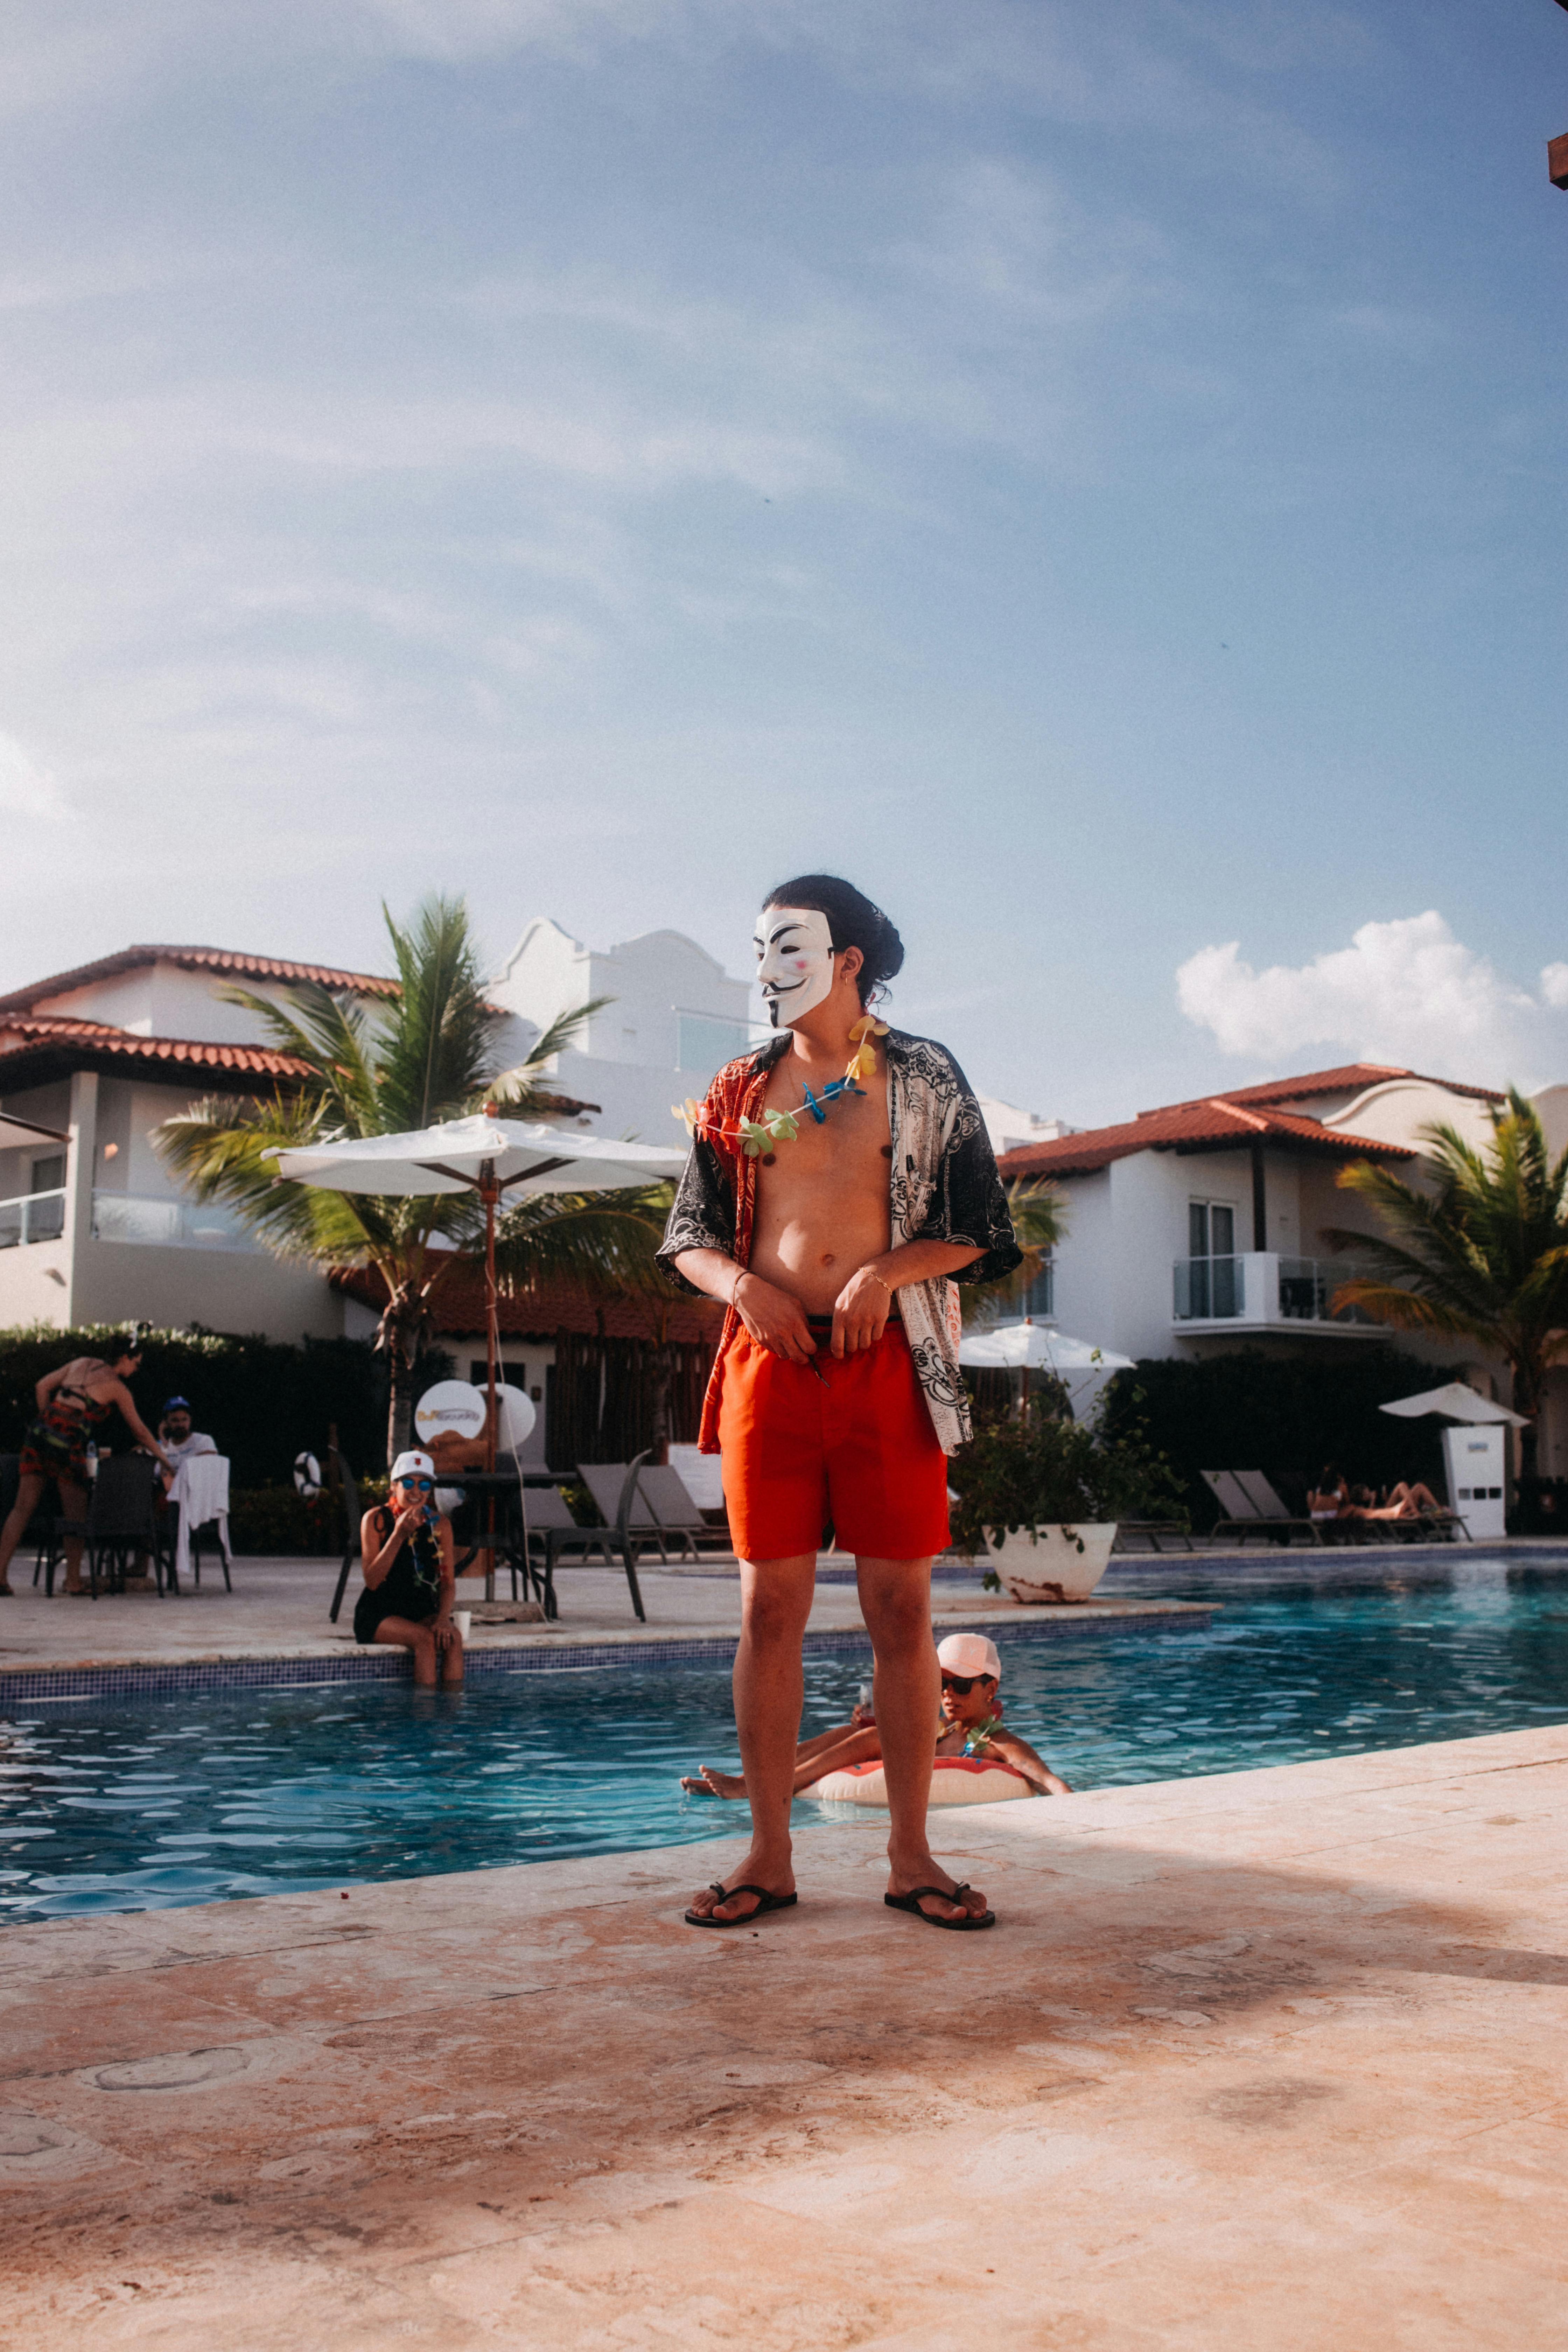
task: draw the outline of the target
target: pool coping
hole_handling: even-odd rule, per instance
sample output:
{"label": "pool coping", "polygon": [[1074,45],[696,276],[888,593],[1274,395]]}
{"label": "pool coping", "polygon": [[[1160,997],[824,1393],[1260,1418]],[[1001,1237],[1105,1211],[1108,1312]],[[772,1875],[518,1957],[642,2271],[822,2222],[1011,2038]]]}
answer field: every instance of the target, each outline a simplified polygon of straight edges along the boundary
{"label": "pool coping", "polygon": [[[307,1650],[267,1655],[234,1654],[184,1660],[125,1661],[0,1668],[0,1707],[89,1696],[148,1696],[209,1690],[370,1682],[407,1685],[412,1677],[412,1657],[383,1648],[350,1651]],[[732,1663],[738,1634],[677,1635],[651,1630],[637,1635],[574,1639],[546,1635],[469,1646],[466,1656],[468,1682],[556,1671],[609,1670],[666,1664]],[[942,1612],[942,1625],[950,1631],[982,1623],[997,1643],[1205,1630],[1223,1601],[1130,1597],[1071,1608],[1003,1616],[985,1610]],[[808,1629],[803,1641],[805,1653],[870,1652],[869,1635],[862,1624]]]}

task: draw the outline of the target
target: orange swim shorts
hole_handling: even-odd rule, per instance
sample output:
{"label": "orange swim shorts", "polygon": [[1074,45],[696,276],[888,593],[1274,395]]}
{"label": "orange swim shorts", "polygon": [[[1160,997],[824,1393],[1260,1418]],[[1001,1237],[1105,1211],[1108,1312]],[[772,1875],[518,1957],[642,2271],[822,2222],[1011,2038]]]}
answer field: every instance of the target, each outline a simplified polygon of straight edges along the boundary
{"label": "orange swim shorts", "polygon": [[947,1460],[935,1434],[901,1323],[890,1322],[875,1346],[840,1360],[830,1355],[825,1329],[816,1327],[818,1372],[763,1349],[742,1329],[725,1356],[719,1429],[726,1507],[737,1554],[760,1561],[816,1552],[829,1521],[841,1548],[869,1557],[900,1559],[933,1556],[948,1542]]}

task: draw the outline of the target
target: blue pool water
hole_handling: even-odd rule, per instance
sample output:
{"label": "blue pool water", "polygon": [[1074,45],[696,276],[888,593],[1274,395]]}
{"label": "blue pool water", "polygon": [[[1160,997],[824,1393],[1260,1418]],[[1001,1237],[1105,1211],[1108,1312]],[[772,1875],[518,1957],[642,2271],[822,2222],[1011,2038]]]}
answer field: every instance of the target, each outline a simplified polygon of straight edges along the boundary
{"label": "blue pool water", "polygon": [[[728,1670],[715,1664],[485,1677],[453,1696],[385,1684],[297,1686],[168,1697],[17,1704],[0,1729],[0,1911],[15,1918],[166,1906],[692,1841],[744,1826],[744,1808],[681,1796],[677,1776],[698,1761],[734,1761]],[[1079,1788],[1182,1777],[1568,1720],[1568,1574],[1472,1559],[1436,1582],[1330,1586],[1159,1577],[1165,1589],[1226,1601],[1209,1631],[1008,1643],[1003,1689],[1008,1719]],[[807,1729],[844,1719],[869,1663],[863,1652],[807,1659]],[[820,1822],[824,1809],[802,1801],[797,1818]]]}

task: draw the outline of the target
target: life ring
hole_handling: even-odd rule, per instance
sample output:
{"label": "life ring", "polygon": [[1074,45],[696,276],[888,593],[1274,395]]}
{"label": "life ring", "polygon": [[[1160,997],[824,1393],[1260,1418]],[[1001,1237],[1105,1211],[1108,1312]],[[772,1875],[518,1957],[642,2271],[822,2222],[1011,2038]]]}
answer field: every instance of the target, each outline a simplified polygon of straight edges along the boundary
{"label": "life ring", "polygon": [[[1033,1795],[1032,1784],[1017,1769],[995,1759],[948,1757],[935,1759],[929,1803],[934,1807],[992,1802]],[[801,1793],[816,1799],[887,1809],[888,1801],[883,1764],[877,1762],[842,1769],[828,1774]]]}

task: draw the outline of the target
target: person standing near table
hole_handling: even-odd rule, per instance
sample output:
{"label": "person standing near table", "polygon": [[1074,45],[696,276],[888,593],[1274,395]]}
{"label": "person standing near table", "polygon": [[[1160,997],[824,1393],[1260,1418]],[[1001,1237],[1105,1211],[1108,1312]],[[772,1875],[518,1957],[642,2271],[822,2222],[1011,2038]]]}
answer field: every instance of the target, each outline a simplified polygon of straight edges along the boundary
{"label": "person standing near table", "polygon": [[903,946],[888,917],[843,879],[811,874],[771,892],[753,934],[760,981],[777,1036],[719,1073],[703,1104],[686,1106],[694,1140],[658,1255],[668,1273],[729,1307],[704,1407],[701,1449],[723,1454],[725,1499],[742,1566],[742,1628],[734,1673],[737,1725],[754,1837],[737,1876],[700,1895],[685,1916],[692,1926],[736,1927],[795,1901],[788,1822],[803,1696],[802,1647],[825,1521],[857,1558],[858,1594],[875,1654],[875,1711],[890,1805],[889,1904],[936,1927],[963,1930],[993,1924],[983,1895],[953,1882],[931,1856],[926,1823],[940,1679],[931,1625],[931,1561],[948,1541],[947,1457],[970,1433],[952,1278],[994,1281],[1022,1260],[982,1115],[961,1069],[941,1045],[889,1030],[869,1012],[882,983],[901,969]]}
{"label": "person standing near table", "polygon": [[[26,1430],[21,1454],[17,1501],[0,1532],[0,1598],[13,1594],[7,1578],[10,1560],[47,1484],[54,1482],[64,1519],[84,1523],[89,1507],[87,1448],[89,1441],[117,1406],[136,1442],[170,1471],[169,1456],[140,1419],[127,1384],[141,1365],[142,1341],[130,1332],[112,1342],[105,1358],[78,1357],[41,1379],[36,1386],[37,1416]],[[81,1579],[82,1538],[67,1540],[65,1593],[75,1597],[88,1591]]]}

